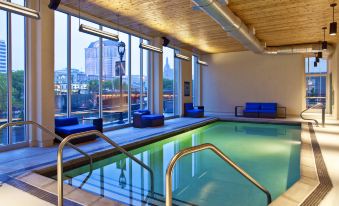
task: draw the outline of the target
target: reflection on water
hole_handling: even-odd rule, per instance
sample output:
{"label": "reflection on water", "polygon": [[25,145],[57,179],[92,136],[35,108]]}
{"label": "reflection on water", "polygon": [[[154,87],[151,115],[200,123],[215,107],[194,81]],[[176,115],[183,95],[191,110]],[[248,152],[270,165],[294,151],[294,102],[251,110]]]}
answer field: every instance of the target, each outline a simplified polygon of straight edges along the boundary
{"label": "reflection on water", "polygon": [[[299,179],[299,159],[300,144],[295,144],[300,142],[300,127],[294,126],[224,122],[219,122],[154,143],[132,151],[135,156],[153,169],[155,177],[154,185],[155,193],[153,197],[148,197],[151,184],[149,172],[122,154],[96,162],[94,171],[82,189],[131,205],[140,205],[144,203],[159,205],[164,205],[165,181],[165,175],[168,164],[173,156],[179,151],[186,148],[204,143],[211,143],[215,145],[271,192],[274,199]],[[266,197],[263,193],[227,165],[211,151],[203,151],[184,157],[179,161],[174,169],[172,180],[174,203],[180,205],[187,203],[201,205],[266,205]],[[88,173],[88,165],[64,173],[70,178],[64,182],[75,186],[80,186]]]}

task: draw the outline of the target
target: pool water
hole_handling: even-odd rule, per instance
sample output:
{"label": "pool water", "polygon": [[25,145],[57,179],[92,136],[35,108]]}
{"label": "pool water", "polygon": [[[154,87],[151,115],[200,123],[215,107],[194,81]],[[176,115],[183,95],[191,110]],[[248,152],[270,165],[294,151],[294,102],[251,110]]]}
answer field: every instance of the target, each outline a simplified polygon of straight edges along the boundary
{"label": "pool water", "polygon": [[[136,157],[152,168],[155,176],[154,185],[155,196],[150,197],[150,177],[149,172],[130,159],[123,155],[119,155],[93,163],[95,168],[87,181],[83,183],[89,173],[89,167],[85,166],[65,172],[65,183],[78,187],[81,186],[82,189],[128,205],[164,205],[165,183],[165,175],[168,164],[172,157],[179,151],[186,148],[204,143],[211,143],[216,146],[261,184],[269,190],[273,199],[278,197],[300,178],[300,140],[301,130],[300,126],[288,125],[223,122],[217,122],[208,125],[131,151]],[[173,171],[173,205],[206,205],[210,206],[229,205],[236,206],[249,205],[253,206],[266,205],[266,195],[243,177],[211,151],[206,150],[187,156],[178,161]]]}

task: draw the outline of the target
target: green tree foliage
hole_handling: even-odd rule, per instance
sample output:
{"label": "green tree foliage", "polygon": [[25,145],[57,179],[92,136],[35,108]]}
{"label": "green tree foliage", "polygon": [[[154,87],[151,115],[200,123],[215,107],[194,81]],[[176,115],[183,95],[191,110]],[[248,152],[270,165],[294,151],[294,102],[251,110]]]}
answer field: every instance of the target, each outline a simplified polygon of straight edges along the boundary
{"label": "green tree foliage", "polygon": [[8,91],[7,86],[7,78],[6,74],[2,73],[0,73],[0,113],[5,112],[7,109],[7,89]]}
{"label": "green tree foliage", "polygon": [[167,78],[163,79],[163,90],[165,91],[169,91],[173,90],[173,80],[169,79],[165,79]]}

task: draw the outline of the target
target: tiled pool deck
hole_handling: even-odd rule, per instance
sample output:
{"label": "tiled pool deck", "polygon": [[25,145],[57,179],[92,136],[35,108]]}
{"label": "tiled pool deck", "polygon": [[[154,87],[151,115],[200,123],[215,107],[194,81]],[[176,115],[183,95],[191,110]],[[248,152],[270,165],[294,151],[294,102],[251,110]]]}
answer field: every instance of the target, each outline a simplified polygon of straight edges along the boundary
{"label": "tiled pool deck", "polygon": [[[4,178],[10,176],[18,178],[10,178],[9,183],[20,188],[20,184],[26,184],[34,188],[30,191],[26,191],[32,194],[51,203],[56,204],[56,181],[32,172],[34,170],[47,167],[56,164],[56,156],[57,146],[47,148],[26,148],[8,152],[0,153],[0,174],[5,174]],[[315,155],[313,150],[318,142],[314,142],[315,137],[312,133],[313,127],[303,122],[302,127],[301,166],[301,179],[295,184],[285,193],[274,201],[271,205],[283,206],[295,205],[299,205],[303,202],[307,203],[307,197],[315,193],[320,184],[317,171]],[[128,128],[107,132],[105,134],[121,145],[129,145],[133,147],[133,143],[137,141],[154,141],[158,136],[165,138],[168,133],[172,133],[171,135],[182,132],[189,129],[189,127],[197,127],[216,120],[215,118],[194,119],[188,118],[179,118],[166,121],[165,127],[142,129],[132,128]],[[66,201],[64,206],[71,205],[91,205],[95,206],[106,205],[120,205],[120,204],[67,185],[64,188]],[[82,144],[80,148],[91,153],[91,154],[110,149],[110,146],[102,140],[98,140],[89,144]],[[81,157],[81,155],[67,147],[64,154],[64,159],[69,160]],[[281,120],[263,120],[275,123],[295,123],[296,119],[289,119]],[[238,118],[235,120],[248,121],[253,121],[253,119]],[[310,202],[311,203],[323,197],[317,198],[318,192]],[[231,121],[236,119],[230,118],[223,119]],[[305,205],[315,205],[313,204],[302,204]]]}

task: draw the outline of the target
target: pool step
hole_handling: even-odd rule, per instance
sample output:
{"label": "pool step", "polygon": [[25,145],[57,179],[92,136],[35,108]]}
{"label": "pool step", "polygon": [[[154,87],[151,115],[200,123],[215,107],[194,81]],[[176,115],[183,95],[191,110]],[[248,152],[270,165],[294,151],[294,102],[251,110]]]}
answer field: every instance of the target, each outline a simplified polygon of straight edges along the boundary
{"label": "pool step", "polygon": [[[151,197],[150,191],[140,188],[136,186],[132,186],[126,183],[126,188],[121,188],[118,181],[113,179],[106,176],[104,184],[100,183],[100,175],[93,173],[90,178],[86,183],[83,188],[84,190],[91,191],[100,195],[100,193],[104,193],[104,196],[111,199],[130,205],[165,205],[165,198],[161,194],[155,193],[153,197]],[[84,179],[85,179],[86,174],[72,178],[72,185],[79,187]],[[194,204],[175,199],[173,199],[173,205],[184,206],[194,206]],[[142,193],[148,194],[146,195]]]}

